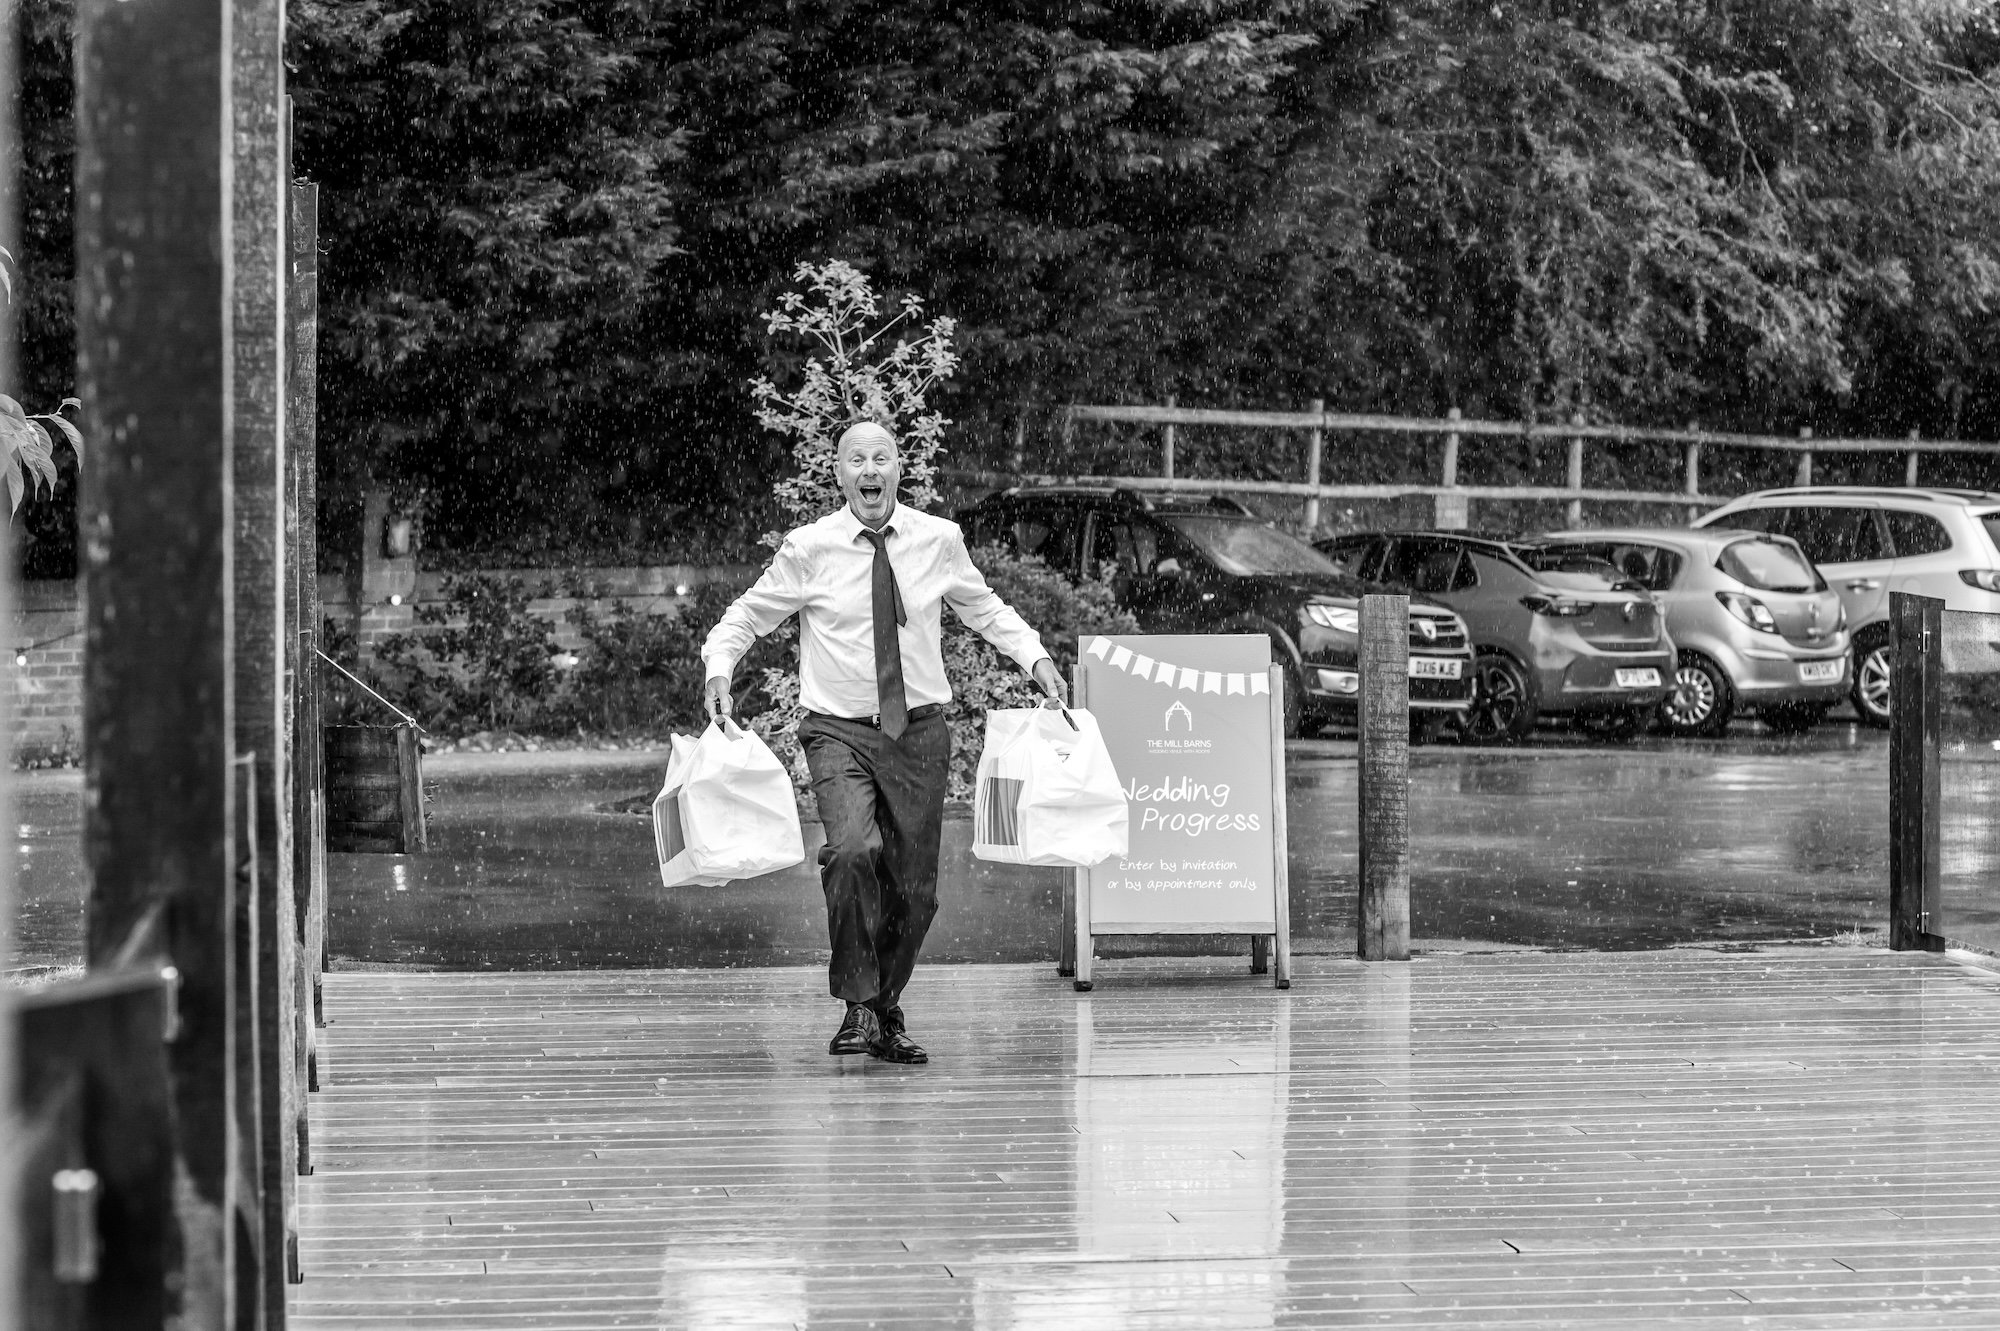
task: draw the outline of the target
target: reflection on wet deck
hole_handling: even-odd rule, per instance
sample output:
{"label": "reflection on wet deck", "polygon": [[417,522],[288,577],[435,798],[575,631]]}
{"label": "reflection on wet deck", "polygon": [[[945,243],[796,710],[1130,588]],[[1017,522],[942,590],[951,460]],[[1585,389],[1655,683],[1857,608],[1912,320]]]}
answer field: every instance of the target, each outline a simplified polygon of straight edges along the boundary
{"label": "reflection on wet deck", "polygon": [[921,969],[907,1006],[935,1061],[921,1070],[826,1057],[834,1013],[815,970],[328,976],[327,1085],[314,1099],[317,1174],[301,1182],[304,1284],[296,1290],[296,1327],[828,1327],[1094,1328],[1622,1324],[1700,1317],[1799,1327],[2000,1325],[2000,976],[1941,957],[1813,949],[1781,952],[1461,956],[1387,967],[1308,957],[1289,996],[1221,961],[1116,961],[1085,997],[1038,965]]}

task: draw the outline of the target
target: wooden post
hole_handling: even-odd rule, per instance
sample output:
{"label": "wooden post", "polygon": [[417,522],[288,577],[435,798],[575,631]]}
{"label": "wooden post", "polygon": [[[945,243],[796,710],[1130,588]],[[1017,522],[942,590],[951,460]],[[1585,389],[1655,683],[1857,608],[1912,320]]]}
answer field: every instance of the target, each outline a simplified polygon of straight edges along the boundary
{"label": "wooden post", "polygon": [[[1684,492],[1692,498],[1701,494],[1701,479],[1702,445],[1699,440],[1689,440],[1685,445],[1685,469]],[[1699,515],[1699,504],[1690,502],[1685,511],[1686,521],[1691,524]],[[1700,430],[1699,422],[1692,421],[1687,424],[1687,433],[1694,434]]]}
{"label": "wooden post", "polygon": [[[19,13],[8,9],[8,28],[0,36],[0,88],[10,92],[0,98],[0,247],[18,256],[16,171],[21,152],[16,116],[15,46],[19,29]],[[31,1164],[28,1151],[0,1156],[0,1229],[0,1325],[26,1324],[28,1317],[16,1313],[16,1292],[24,1289],[16,1262],[27,1238],[17,1223],[22,1208],[13,1204],[28,1176],[17,1172]],[[24,1146],[15,1079],[16,1057],[14,995],[0,995],[0,1140]],[[12,301],[0,302],[0,389],[19,399],[31,397],[19,383]],[[10,855],[0,866],[0,957],[12,957],[15,908],[13,882],[17,859]],[[13,559],[0,561],[0,623],[14,625]],[[16,736],[13,680],[0,693],[0,735]],[[10,771],[0,766],[0,826],[14,826]]]}
{"label": "wooden post", "polygon": [[[320,649],[321,607],[318,583],[316,461],[317,186],[291,185],[287,224],[292,268],[286,288],[286,440],[298,524],[292,573],[298,611],[295,621],[299,665],[295,683],[294,844],[293,871],[295,908],[300,924],[300,971],[306,993],[300,1025],[306,1086],[317,1089],[316,1028],[321,1022],[321,980],[325,959],[325,818]],[[310,1172],[309,1154],[301,1137],[300,1171]],[[305,1132],[306,1115],[300,1114],[300,1132]]]}
{"label": "wooden post", "polygon": [[273,1331],[285,1324],[287,1283],[296,1269],[297,1120],[304,1107],[296,1071],[297,923],[292,871],[290,778],[286,765],[290,705],[284,683],[295,644],[285,613],[290,575],[285,559],[288,498],[285,409],[284,287],[291,254],[286,232],[285,104],[282,0],[231,0],[233,316],[234,736],[246,781],[244,815],[255,820],[242,842],[256,858],[241,908],[254,912],[249,932],[252,1049],[238,1062],[241,1075],[254,1080],[255,1098],[246,1102],[252,1121],[244,1130],[254,1144],[263,1325]]}
{"label": "wooden post", "polygon": [[[1439,495],[1434,503],[1434,525],[1441,530],[1461,530],[1469,526],[1469,503],[1463,495]],[[1445,487],[1457,487],[1458,483],[1461,436],[1455,428],[1446,433],[1440,484]],[[1460,409],[1454,406],[1447,411],[1447,420],[1455,424],[1463,418]]]}
{"label": "wooden post", "polygon": [[1358,954],[1362,960],[1409,960],[1408,677],[1409,597],[1401,595],[1366,595],[1361,600],[1359,755],[1359,891]]}
{"label": "wooden post", "polygon": [[[1580,491],[1583,483],[1583,456],[1584,440],[1579,436],[1574,436],[1569,439],[1566,472],[1566,487],[1572,491]],[[1582,501],[1580,497],[1571,497],[1566,504],[1566,522],[1573,529],[1582,525]],[[1571,425],[1583,425],[1583,417],[1579,414],[1571,417]]]}
{"label": "wooden post", "polygon": [[[1812,485],[1814,455],[1810,448],[1799,453],[1796,469],[1795,485],[1802,487]],[[1799,430],[1799,438],[1803,441],[1810,441],[1813,437],[1813,430],[1809,427],[1804,427]]]}
{"label": "wooden post", "polygon": [[[1175,478],[1175,459],[1176,437],[1174,424],[1170,421],[1163,426],[1162,441],[1162,477],[1168,479]],[[1177,402],[1175,396],[1170,394],[1165,398],[1165,405],[1171,410]]]}
{"label": "wooden post", "polygon": [[[1074,907],[1071,919],[1072,944],[1069,959],[1074,991],[1087,992],[1093,988],[1094,947],[1091,933],[1089,879],[1088,869],[1077,868],[1071,872]],[[1087,709],[1087,680],[1080,662],[1074,670],[1072,695],[1075,708]]]}
{"label": "wooden post", "polygon": [[83,473],[79,542],[86,602],[84,855],[88,886],[88,957],[105,966],[156,904],[165,905],[162,937],[147,947],[181,972],[179,1036],[169,1048],[176,1181],[165,1317],[185,1327],[236,1327],[230,1245],[231,1106],[237,1090],[231,1036],[232,849],[237,843],[233,741],[234,588],[230,499],[234,401],[230,393],[232,317],[227,63],[230,10],[215,0],[85,1],[76,11],[75,299],[79,397],[92,455]]}
{"label": "wooden post", "polygon": [[[1315,487],[1321,483],[1324,430],[1316,424],[1308,433],[1308,453],[1305,474],[1306,483]],[[1304,505],[1303,534],[1309,540],[1316,534],[1320,523],[1320,497],[1315,493],[1307,497]],[[1324,413],[1324,399],[1313,399],[1310,410],[1316,417]]]}
{"label": "wooden post", "polygon": [[1908,487],[1916,487],[1918,483],[1919,453],[1915,446],[1919,440],[1920,432],[1914,429],[1909,432],[1909,438],[1912,448],[1907,452],[1904,484]]}
{"label": "wooden post", "polygon": [[1891,685],[1890,783],[1890,947],[1899,950],[1943,950],[1940,908],[1941,790],[1940,743],[1941,705],[1941,599],[1893,591],[1889,599],[1894,657]]}
{"label": "wooden post", "polygon": [[1284,732],[1285,692],[1288,672],[1281,663],[1270,666],[1270,740],[1272,759],[1272,803],[1274,934],[1272,940],[1276,951],[1275,988],[1288,990],[1291,986],[1291,965],[1289,899],[1288,818],[1286,775],[1286,754]]}

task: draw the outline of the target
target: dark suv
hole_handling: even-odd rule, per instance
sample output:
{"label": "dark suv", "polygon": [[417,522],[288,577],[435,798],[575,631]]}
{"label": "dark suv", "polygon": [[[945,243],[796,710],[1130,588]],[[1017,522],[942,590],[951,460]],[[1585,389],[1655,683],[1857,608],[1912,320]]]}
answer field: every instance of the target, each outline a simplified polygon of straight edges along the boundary
{"label": "dark suv", "polygon": [[[957,513],[970,545],[1000,544],[1041,559],[1074,580],[1085,570],[1109,573],[1117,598],[1147,633],[1263,633],[1272,640],[1274,660],[1287,666],[1286,733],[1296,737],[1334,713],[1352,714],[1358,699],[1359,595],[1369,589],[1303,541],[1261,520],[1234,499],[1162,495],[1108,488],[1013,488],[989,496]],[[1460,712],[1472,698],[1472,656],[1464,623],[1444,606],[1412,601],[1409,626],[1411,707],[1428,712]]]}

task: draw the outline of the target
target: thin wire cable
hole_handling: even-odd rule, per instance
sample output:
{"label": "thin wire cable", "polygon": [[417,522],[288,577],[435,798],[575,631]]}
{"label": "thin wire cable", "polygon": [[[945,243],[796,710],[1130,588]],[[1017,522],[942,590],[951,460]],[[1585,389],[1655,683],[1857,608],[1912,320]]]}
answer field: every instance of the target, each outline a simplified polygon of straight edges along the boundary
{"label": "thin wire cable", "polygon": [[414,718],[384,698],[363,681],[322,650],[316,647],[315,654],[339,671],[374,699],[422,734],[429,733]]}

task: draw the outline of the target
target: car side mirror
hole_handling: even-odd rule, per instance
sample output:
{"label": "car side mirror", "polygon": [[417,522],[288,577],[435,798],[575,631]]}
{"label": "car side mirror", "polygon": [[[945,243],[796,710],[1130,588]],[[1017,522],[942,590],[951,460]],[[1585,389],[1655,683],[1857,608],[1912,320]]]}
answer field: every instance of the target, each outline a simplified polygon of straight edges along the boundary
{"label": "car side mirror", "polygon": [[1155,576],[1166,578],[1178,578],[1183,576],[1184,572],[1177,558],[1168,557],[1158,561],[1154,568]]}

